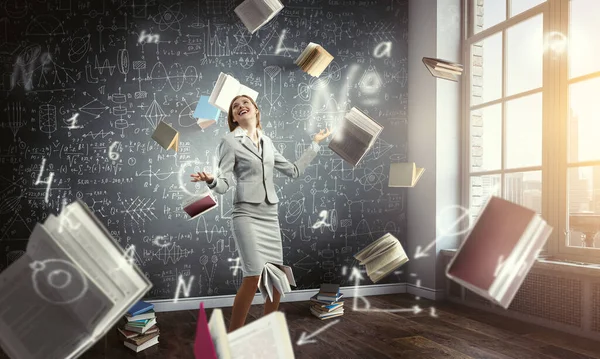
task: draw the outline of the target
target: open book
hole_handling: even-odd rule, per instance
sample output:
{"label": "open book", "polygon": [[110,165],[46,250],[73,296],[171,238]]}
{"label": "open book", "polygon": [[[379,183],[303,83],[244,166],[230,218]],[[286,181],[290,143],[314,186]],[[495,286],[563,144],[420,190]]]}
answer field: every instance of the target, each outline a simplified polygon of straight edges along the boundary
{"label": "open book", "polygon": [[154,131],[152,137],[160,146],[167,150],[173,148],[176,152],[178,151],[179,133],[172,127],[168,124],[160,120],[157,127]]}
{"label": "open book", "polygon": [[0,344],[9,357],[15,359],[69,359],[79,357],[114,326],[133,304],[139,301],[152,285],[135,264],[126,259],[124,251],[83,202],[77,201],[65,207],[58,217],[50,215],[43,224],[36,224],[27,244],[26,253],[0,274]]}
{"label": "open book", "polygon": [[198,119],[197,124],[203,129],[205,129],[218,121],[219,116],[221,111],[217,108],[209,104],[209,96],[202,95],[200,98],[193,114],[193,117]]}
{"label": "open book", "polygon": [[374,284],[405,263],[410,261],[397,238],[388,233],[383,236],[353,256],[360,261],[360,265],[365,265],[367,274]]}
{"label": "open book", "polygon": [[241,84],[238,80],[231,76],[224,73],[220,73],[209,99],[208,102],[222,111],[228,113],[230,104],[234,97],[241,95],[247,95],[255,101],[258,96],[258,92],[248,87]]}
{"label": "open book", "polygon": [[509,306],[538,255],[553,230],[535,211],[494,196],[492,196],[488,201],[476,220],[474,226],[453,257],[446,270],[447,277],[476,293],[492,301],[505,308]]}
{"label": "open book", "polygon": [[414,187],[426,169],[422,168],[417,168],[415,162],[409,162],[407,163],[391,163],[390,168],[388,187]]}
{"label": "open book", "polygon": [[310,42],[304,50],[295,61],[294,63],[300,67],[303,71],[314,77],[318,77],[332,61],[334,57],[325,50],[321,45],[314,43]]}
{"label": "open book", "polygon": [[191,198],[183,204],[183,210],[193,219],[201,215],[214,208],[218,207],[218,204],[212,193],[208,191],[199,196]]}
{"label": "open book", "polygon": [[[295,359],[293,348],[285,315],[278,311],[272,313],[227,334],[221,309],[213,309],[209,322],[206,323],[206,314],[199,314],[198,319],[195,347],[195,359],[235,359],[240,358],[275,359]],[[206,338],[206,329],[202,328],[208,328],[210,338]],[[200,311],[205,312],[202,305]]]}
{"label": "open book", "polygon": [[245,0],[233,10],[234,11],[248,30],[252,33],[254,33],[278,14],[284,7],[282,3],[278,0]]}
{"label": "open book", "polygon": [[383,129],[383,127],[357,108],[353,107],[344,117],[340,126],[329,143],[328,147],[346,161],[354,166],[359,163],[373,145]]}
{"label": "open book", "polygon": [[260,275],[259,280],[259,289],[265,301],[268,297],[271,301],[273,297],[273,288],[276,288],[283,298],[287,292],[291,292],[291,286],[296,286],[295,281],[291,267],[283,265],[278,265],[271,263],[267,263]]}
{"label": "open book", "polygon": [[454,63],[444,60],[433,58],[423,57],[422,61],[433,76],[439,78],[445,79],[457,82],[459,77],[463,71],[463,66],[460,64]]}

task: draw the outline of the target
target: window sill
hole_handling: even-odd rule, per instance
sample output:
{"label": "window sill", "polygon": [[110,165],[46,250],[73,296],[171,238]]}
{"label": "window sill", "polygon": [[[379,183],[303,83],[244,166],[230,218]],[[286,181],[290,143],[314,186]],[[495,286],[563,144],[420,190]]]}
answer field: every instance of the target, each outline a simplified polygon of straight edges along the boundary
{"label": "window sill", "polygon": [[[548,258],[538,258],[533,268],[537,269],[573,273],[580,275],[600,276],[600,264],[589,264],[578,262],[563,261],[555,258],[550,259]],[[446,257],[454,257],[457,251],[456,249],[444,249],[439,252]]]}

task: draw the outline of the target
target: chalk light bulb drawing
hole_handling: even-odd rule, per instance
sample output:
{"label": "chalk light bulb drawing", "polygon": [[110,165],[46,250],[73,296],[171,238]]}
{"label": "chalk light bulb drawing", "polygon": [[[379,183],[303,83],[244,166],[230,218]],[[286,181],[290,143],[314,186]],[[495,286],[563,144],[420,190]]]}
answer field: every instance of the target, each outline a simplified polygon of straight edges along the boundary
{"label": "chalk light bulb drawing", "polygon": [[565,51],[567,44],[567,39],[565,35],[560,32],[553,31],[549,33],[546,37],[546,48],[555,54],[559,54]]}

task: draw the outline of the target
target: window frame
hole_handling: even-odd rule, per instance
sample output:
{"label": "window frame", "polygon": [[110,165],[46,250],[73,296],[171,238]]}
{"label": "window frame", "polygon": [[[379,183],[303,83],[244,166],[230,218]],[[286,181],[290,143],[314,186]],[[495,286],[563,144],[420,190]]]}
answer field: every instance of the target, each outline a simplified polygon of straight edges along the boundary
{"label": "window frame", "polygon": [[[506,97],[507,29],[515,25],[539,15],[543,14],[543,34],[545,43],[548,34],[554,31],[560,32],[568,38],[570,0],[548,0],[514,16],[509,18],[511,0],[506,0],[506,20],[483,30],[475,34],[475,18],[476,0],[463,0],[462,63],[465,64],[462,79],[462,140],[461,199],[463,207],[470,208],[471,192],[471,177],[496,174],[501,175],[501,197],[505,194],[506,183],[505,174],[541,170],[542,174],[542,216],[553,229],[543,254],[564,259],[586,262],[600,262],[600,250],[580,247],[568,247],[567,242],[568,206],[567,171],[569,167],[577,167],[589,165],[600,165],[600,161],[568,163],[568,90],[569,84],[579,81],[600,76],[599,72],[568,80],[568,50],[557,55],[544,50],[543,64],[542,87]],[[542,166],[505,169],[506,143],[506,103],[511,100],[523,97],[538,92],[542,93]],[[502,105],[502,165],[500,170],[472,172],[471,165],[471,111],[498,103]],[[472,75],[471,75],[472,45],[498,33],[502,32],[502,93],[499,99],[471,106]]]}

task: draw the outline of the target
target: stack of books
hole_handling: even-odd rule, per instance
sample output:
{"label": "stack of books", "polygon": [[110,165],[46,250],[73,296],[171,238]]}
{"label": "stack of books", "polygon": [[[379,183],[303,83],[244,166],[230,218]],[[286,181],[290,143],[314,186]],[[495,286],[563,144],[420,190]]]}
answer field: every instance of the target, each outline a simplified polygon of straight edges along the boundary
{"label": "stack of books", "polygon": [[246,0],[236,7],[234,11],[248,30],[253,34],[278,14],[284,7],[280,1],[276,0]]}
{"label": "stack of books", "polygon": [[50,214],[43,223],[36,224],[29,238],[26,253],[0,273],[0,307],[2,311],[0,318],[0,345],[9,358],[47,359],[52,358],[78,358],[115,326],[130,307],[140,300],[153,285],[136,265],[128,261],[124,250],[84,202],[78,200],[65,207],[58,216]]}
{"label": "stack of books", "polygon": [[154,311],[154,305],[143,301],[139,301],[125,314],[124,318],[125,322],[124,326],[118,328],[119,333],[123,336],[125,346],[130,349],[136,352],[140,352],[148,348],[158,344],[159,334],[159,330],[156,324],[156,315]]}
{"label": "stack of books", "polygon": [[340,299],[344,296],[339,290],[339,284],[333,284],[325,283],[320,285],[320,291],[312,297],[310,298],[311,304],[310,310],[313,315],[322,320],[324,320],[344,315],[344,311],[343,304],[345,303]]}
{"label": "stack of books", "polygon": [[256,101],[258,96],[258,92],[242,84],[234,77],[224,73],[220,73],[215,85],[208,100],[209,104],[217,108],[224,113],[228,113],[230,104],[235,96],[242,95],[246,95]]}
{"label": "stack of books", "polygon": [[201,303],[198,318],[194,349],[195,359],[220,359],[243,358],[278,359],[295,359],[294,351],[286,319],[284,313],[277,311],[252,322],[232,332],[227,333],[224,319],[221,309],[214,308],[208,322],[203,303]]}
{"label": "stack of books", "polygon": [[533,210],[497,197],[493,196],[488,200],[470,232],[447,267],[446,274],[448,278],[504,308],[508,308],[551,233],[553,229]]}
{"label": "stack of books", "polygon": [[400,242],[392,234],[388,233],[369,245],[354,256],[359,261],[361,265],[365,265],[367,274],[371,280],[375,283],[382,279],[409,260]]}
{"label": "stack of books", "polygon": [[303,71],[314,77],[318,77],[332,61],[334,57],[325,50],[321,45],[311,42],[300,55],[295,61],[295,64],[299,66]]}
{"label": "stack of books", "polygon": [[383,129],[383,127],[368,116],[358,108],[354,107],[343,118],[342,123],[329,143],[328,147],[343,159],[354,166],[359,163],[373,145]]}
{"label": "stack of books", "polygon": [[445,79],[457,82],[459,77],[463,71],[463,66],[460,64],[454,63],[444,60],[433,58],[423,57],[422,61],[433,76],[439,78]]}

